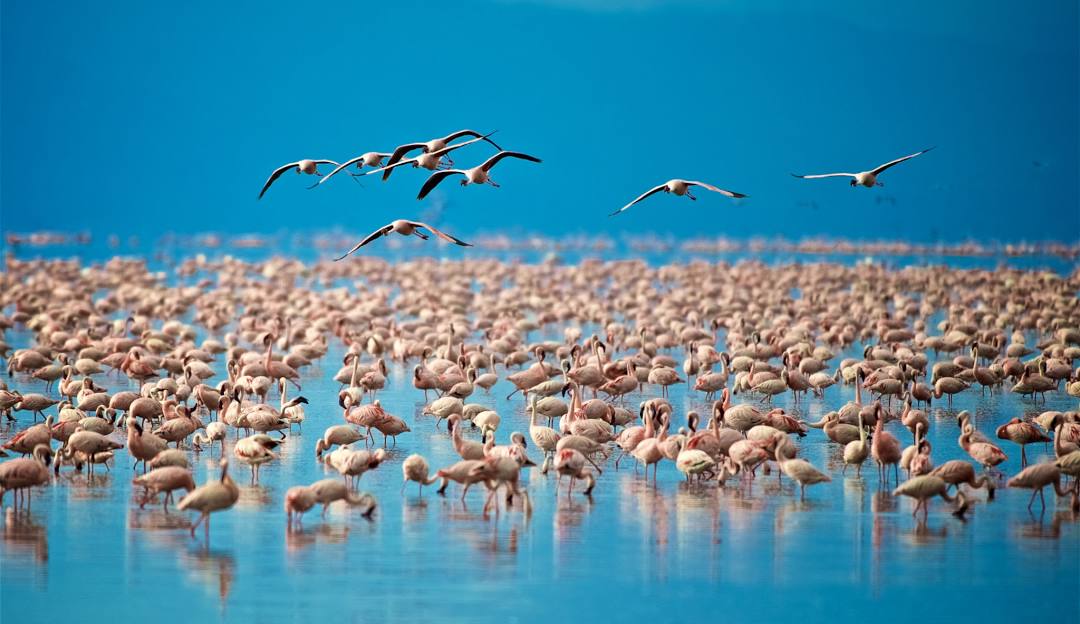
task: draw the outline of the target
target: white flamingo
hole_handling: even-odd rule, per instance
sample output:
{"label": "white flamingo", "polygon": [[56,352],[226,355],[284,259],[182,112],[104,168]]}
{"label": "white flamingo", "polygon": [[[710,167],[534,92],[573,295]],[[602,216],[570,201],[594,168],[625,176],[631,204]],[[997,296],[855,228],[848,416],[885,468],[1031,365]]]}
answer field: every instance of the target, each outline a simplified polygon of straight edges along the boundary
{"label": "white flamingo", "polygon": [[679,179],[672,179],[649,190],[643,193],[626,205],[612,213],[608,216],[614,216],[626,210],[632,206],[650,196],[659,192],[671,193],[680,196],[685,196],[693,200],[697,199],[690,191],[690,187],[697,186],[733,198],[744,198],[749,196],[743,194],[719,188],[710,184],[698,181]]}
{"label": "white flamingo", "polygon": [[850,185],[855,186],[861,185],[866,187],[883,186],[883,184],[877,181],[877,177],[886,170],[907,160],[914,158],[935,148],[931,147],[913,154],[908,155],[883,164],[874,169],[857,173],[836,173],[807,175],[791,174],[795,177],[803,179],[811,179],[835,177],[851,177]]}

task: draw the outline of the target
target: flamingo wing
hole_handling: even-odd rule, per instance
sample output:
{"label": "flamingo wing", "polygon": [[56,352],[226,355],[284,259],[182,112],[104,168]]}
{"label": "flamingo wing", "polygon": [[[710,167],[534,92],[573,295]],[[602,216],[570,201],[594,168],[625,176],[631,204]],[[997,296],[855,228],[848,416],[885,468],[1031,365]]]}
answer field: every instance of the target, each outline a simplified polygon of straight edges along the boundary
{"label": "flamingo wing", "polygon": [[381,172],[383,181],[388,179],[393,169],[400,166],[408,164],[413,164],[417,162],[417,158],[410,158],[406,159],[400,160],[392,164],[388,164],[382,167],[369,171],[364,175],[369,175],[376,174]]}
{"label": "flamingo wing", "polygon": [[418,149],[425,147],[425,143],[409,143],[397,147],[389,157],[387,162],[387,166],[391,165],[402,159],[406,153]]}
{"label": "flamingo wing", "polygon": [[290,169],[298,167],[299,161],[284,165],[273,171],[265,183],[260,192],[258,197],[260,200],[270,186],[284,173]]}
{"label": "flamingo wing", "polygon": [[686,183],[692,186],[699,186],[708,190],[719,193],[732,198],[745,198],[749,196],[739,193],[723,189],[704,182],[687,180]]}
{"label": "flamingo wing", "polygon": [[363,155],[362,155],[346,161],[324,176],[316,183],[316,187],[321,184],[349,166],[354,164],[363,160]]}
{"label": "flamingo wing", "polygon": [[666,187],[666,183],[657,186],[643,193],[629,203],[618,210],[610,214],[609,216],[614,216],[626,210],[635,204],[652,195],[665,189]]}
{"label": "flamingo wing", "polygon": [[934,147],[932,147],[894,160],[879,166],[870,172],[876,176],[882,172],[900,163],[918,156],[934,149]]}
{"label": "flamingo wing", "polygon": [[441,231],[425,223],[416,221],[409,221],[409,224],[415,227],[427,229],[443,240],[460,246],[471,247],[472,245],[461,240],[451,235]]}
{"label": "flamingo wing", "polygon": [[443,180],[451,175],[459,174],[464,176],[466,171],[455,169],[446,169],[448,170],[437,171],[431,174],[422,187],[417,197],[418,200],[422,200],[425,197]]}
{"label": "flamingo wing", "polygon": [[487,137],[494,133],[494,131],[486,135],[482,135],[474,130],[464,129],[450,134],[442,139],[447,143],[463,136],[468,136],[477,137],[478,139],[486,141],[500,151],[503,149]]}
{"label": "flamingo wing", "polygon": [[849,173],[831,173],[827,174],[814,174],[810,175],[790,174],[794,177],[804,179],[813,179],[835,177],[848,177],[855,178],[857,174]]}
{"label": "flamingo wing", "polygon": [[538,163],[542,162],[540,159],[530,155],[518,152],[508,151],[500,151],[491,157],[481,165],[481,169],[486,172],[493,168],[501,159],[508,157],[516,158]]}
{"label": "flamingo wing", "polygon": [[387,235],[392,229],[392,224],[389,224],[373,232],[340,257],[334,259],[335,261],[339,261],[350,255],[377,238]]}

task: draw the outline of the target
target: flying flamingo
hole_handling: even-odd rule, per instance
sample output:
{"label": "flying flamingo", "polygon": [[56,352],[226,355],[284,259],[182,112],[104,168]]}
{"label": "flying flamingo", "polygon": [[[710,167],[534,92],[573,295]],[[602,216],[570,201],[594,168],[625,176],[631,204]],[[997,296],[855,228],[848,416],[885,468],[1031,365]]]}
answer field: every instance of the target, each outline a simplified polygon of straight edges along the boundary
{"label": "flying flamingo", "polygon": [[680,196],[685,196],[693,200],[697,199],[690,191],[690,187],[695,186],[699,186],[707,190],[719,193],[731,198],[744,198],[749,196],[739,193],[719,188],[710,184],[698,181],[679,179],[672,179],[649,190],[643,193],[626,205],[612,213],[608,216],[614,216],[626,210],[637,203],[654,194],[660,192],[670,193]]}
{"label": "flying flamingo", "polygon": [[[370,168],[377,168],[381,167],[384,159],[387,159],[393,155],[389,153],[373,152],[366,152],[356,157],[348,160],[342,163],[336,168],[317,182],[316,186],[320,185],[331,177],[350,166],[356,163],[358,171],[366,166]],[[353,176],[358,174],[349,174]]]}
{"label": "flying flamingo", "polygon": [[258,198],[261,199],[269,188],[281,175],[290,170],[294,170],[299,174],[304,174],[321,176],[317,169],[318,165],[327,164],[333,164],[336,168],[340,164],[331,160],[325,160],[303,159],[298,161],[286,164],[274,170],[260,191]]}
{"label": "flying flamingo", "polygon": [[[488,138],[493,132],[483,135],[475,131],[467,129],[463,129],[440,138],[433,139],[425,142],[413,143],[408,143],[397,147],[390,156],[387,162],[387,166],[393,165],[402,159],[408,152],[420,149],[426,153],[430,153],[440,150],[450,144],[452,141],[465,136],[475,137],[478,139],[482,139],[501,151],[501,147]],[[451,160],[449,164],[453,164]]]}
{"label": "flying flamingo", "polygon": [[334,259],[340,261],[376,239],[395,233],[405,236],[414,235],[424,240],[428,240],[429,236],[419,231],[421,229],[427,229],[442,240],[464,247],[471,247],[472,245],[422,222],[402,219],[398,219],[380,228],[373,232],[340,257]]}
{"label": "flying flamingo", "polygon": [[857,173],[836,173],[807,175],[791,174],[795,177],[803,179],[811,179],[835,177],[851,177],[850,185],[854,187],[859,185],[867,187],[883,186],[883,183],[877,181],[877,177],[886,170],[896,165],[925,153],[933,149],[935,149],[931,147],[916,153],[905,156],[889,162],[869,171],[865,171]]}
{"label": "flying flamingo", "polygon": [[417,197],[418,200],[422,200],[437,186],[445,179],[452,175],[462,175],[461,186],[472,184],[489,184],[495,187],[500,186],[492,180],[489,173],[494,166],[503,159],[509,157],[537,163],[543,162],[540,159],[520,152],[506,151],[500,151],[478,166],[466,170],[456,169],[448,169],[434,172],[423,185]]}

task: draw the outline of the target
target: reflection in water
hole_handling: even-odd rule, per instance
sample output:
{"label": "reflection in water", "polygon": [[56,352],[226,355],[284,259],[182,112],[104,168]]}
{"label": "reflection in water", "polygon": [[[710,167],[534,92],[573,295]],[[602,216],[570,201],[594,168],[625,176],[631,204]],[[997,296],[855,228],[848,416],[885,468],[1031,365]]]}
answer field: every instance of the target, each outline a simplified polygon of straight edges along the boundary
{"label": "reflection in water", "polygon": [[192,524],[187,514],[178,513],[174,509],[170,514],[157,507],[149,507],[141,510],[136,506],[127,511],[127,525],[129,529],[148,531],[173,531],[181,529],[188,530]]}
{"label": "reflection in water", "polygon": [[880,490],[872,495],[871,502],[872,521],[871,538],[871,567],[870,572],[872,585],[876,596],[882,587],[883,575],[883,569],[888,567],[883,560],[885,554],[882,549],[884,545],[893,543],[898,532],[896,517],[896,512],[898,508],[898,500],[887,490]]}
{"label": "reflection in water", "polygon": [[205,549],[194,549],[183,553],[179,560],[189,571],[191,576],[208,589],[216,592],[222,611],[224,611],[226,600],[235,581],[235,562],[230,554],[212,551]]}
{"label": "reflection in water", "polygon": [[409,499],[404,499],[402,505],[402,524],[411,534],[420,531],[428,518],[428,504],[427,500],[421,497]]}
{"label": "reflection in water", "polygon": [[21,560],[31,559],[39,565],[42,576],[39,580],[43,582],[49,556],[47,535],[45,527],[35,521],[35,517],[31,513],[23,511],[17,511],[12,507],[8,507],[5,511],[3,539],[3,564],[19,566]]}
{"label": "reflection in water", "polygon": [[61,472],[57,479],[67,489],[72,500],[107,500],[112,496],[113,478],[111,473],[101,474],[96,473],[92,476],[82,473],[72,471],[70,472]]}
{"label": "reflection in water", "polygon": [[270,489],[262,485],[256,485],[252,486],[241,486],[239,498],[235,506],[241,509],[245,508],[256,509],[267,507],[273,502]]}
{"label": "reflection in water", "polygon": [[1032,521],[1015,523],[1016,534],[1023,538],[1036,539],[1060,539],[1062,523],[1076,523],[1079,514],[1071,511],[1057,511],[1050,514],[1049,523],[1045,522],[1045,512]]}
{"label": "reflection in water", "polygon": [[344,544],[348,539],[350,532],[350,527],[346,525],[333,525],[324,523],[309,529],[295,525],[292,529],[286,529],[285,533],[286,551],[290,556],[294,556],[310,546],[320,543],[339,545]]}
{"label": "reflection in water", "polygon": [[948,528],[944,523],[935,528],[930,526],[928,520],[919,515],[917,519],[915,527],[906,533],[908,543],[919,546],[927,545],[948,537]]}

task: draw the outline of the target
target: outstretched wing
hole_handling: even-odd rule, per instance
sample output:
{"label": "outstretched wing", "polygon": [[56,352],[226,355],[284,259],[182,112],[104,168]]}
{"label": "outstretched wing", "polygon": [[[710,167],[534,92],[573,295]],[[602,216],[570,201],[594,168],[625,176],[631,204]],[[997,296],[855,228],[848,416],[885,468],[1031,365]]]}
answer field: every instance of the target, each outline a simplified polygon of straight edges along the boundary
{"label": "outstretched wing", "polygon": [[370,234],[347,252],[341,256],[335,259],[335,261],[339,261],[347,257],[372,241],[387,234],[392,228],[392,224],[388,224]]}
{"label": "outstretched wing", "polygon": [[430,231],[443,240],[460,246],[471,247],[472,245],[461,240],[451,235],[441,231],[425,223],[416,221],[410,221],[409,223],[414,227],[424,228]]}
{"label": "outstretched wing", "polygon": [[629,208],[635,204],[652,195],[665,189],[666,187],[666,182],[665,184],[661,184],[645,192],[626,205],[612,213],[608,216],[614,216]]}
{"label": "outstretched wing", "polygon": [[699,186],[711,191],[719,193],[732,198],[744,198],[749,196],[739,193],[719,188],[710,184],[698,181],[688,181],[686,183],[693,186]]}
{"label": "outstretched wing", "polygon": [[491,157],[480,166],[483,171],[488,171],[501,160],[508,157],[516,158],[538,163],[542,162],[540,159],[530,155],[518,152],[508,151],[500,151]]}
{"label": "outstretched wing", "polygon": [[339,165],[329,173],[324,176],[317,182],[316,186],[321,184],[349,166],[355,164],[363,159],[363,155],[349,160]]}
{"label": "outstretched wing", "polygon": [[391,165],[402,159],[405,155],[407,153],[413,150],[423,148],[426,143],[409,143],[397,147],[390,156],[387,162],[387,166]]}
{"label": "outstretched wing", "polygon": [[381,172],[383,181],[388,179],[393,169],[404,165],[416,163],[417,158],[409,158],[407,159],[400,160],[392,164],[389,164],[379,168],[368,171],[363,175],[369,175],[376,174]]}
{"label": "outstretched wing", "polygon": [[449,144],[442,148],[431,153],[432,155],[441,156],[457,149],[485,139],[485,137],[479,137],[455,144]]}
{"label": "outstretched wing", "polygon": [[907,160],[914,158],[935,148],[931,147],[913,154],[902,157],[882,165],[874,169],[871,173],[876,176],[887,169]]}
{"label": "outstretched wing", "polygon": [[271,174],[261,190],[258,197],[260,199],[274,182],[284,173],[290,169],[295,168],[299,165],[299,161],[291,163],[282,166],[277,169]]}
{"label": "outstretched wing", "polygon": [[828,174],[816,174],[810,175],[790,174],[794,177],[804,179],[813,179],[835,177],[848,177],[855,178],[857,174],[847,173],[832,173]]}
{"label": "outstretched wing", "polygon": [[422,200],[443,180],[449,176],[457,174],[465,175],[465,171],[456,169],[446,169],[448,170],[437,171],[431,174],[422,187],[417,197],[418,200]]}
{"label": "outstretched wing", "polygon": [[446,136],[443,140],[448,143],[463,136],[471,136],[486,141],[500,151],[503,149],[487,137],[496,132],[494,131],[486,135],[482,135],[474,130],[467,129],[463,129]]}

